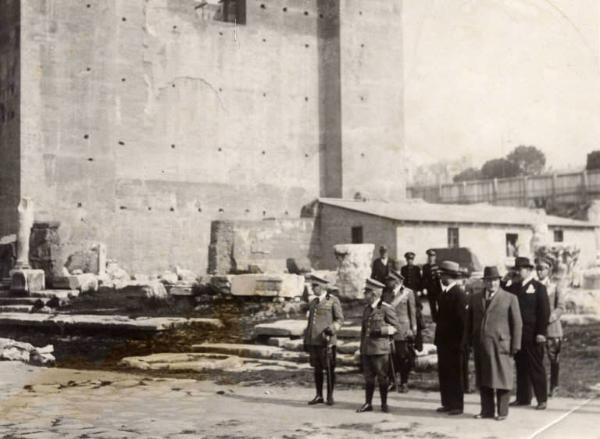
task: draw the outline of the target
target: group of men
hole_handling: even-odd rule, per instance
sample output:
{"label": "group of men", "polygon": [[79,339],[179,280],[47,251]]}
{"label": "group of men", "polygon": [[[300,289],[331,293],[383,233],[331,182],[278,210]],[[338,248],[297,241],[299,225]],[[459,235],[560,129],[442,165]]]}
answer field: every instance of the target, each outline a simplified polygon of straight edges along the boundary
{"label": "group of men", "polygon": [[[399,270],[382,245],[379,258],[373,262],[371,277],[366,282],[364,291],[366,303],[362,316],[360,351],[362,369],[365,381],[365,402],[357,412],[373,411],[373,397],[378,383],[382,412],[388,412],[387,397],[389,390],[395,387],[401,393],[408,392],[408,379],[418,351],[422,350],[422,332],[424,325],[421,301],[426,296],[436,325],[434,340],[437,350],[441,405],[437,412],[455,415],[463,414],[465,385],[468,378],[468,353],[471,348],[474,354],[476,383],[480,391],[481,411],[475,418],[506,419],[509,406],[531,405],[533,389],[537,402],[536,409],[545,410],[548,396],[544,357],[545,350],[550,360],[550,396],[558,389],[559,357],[562,339],[560,316],[564,309],[561,285],[551,276],[556,262],[547,258],[537,259],[534,266],[528,258],[518,257],[506,276],[502,278],[496,266],[485,266],[482,285],[474,287],[465,281],[468,275],[456,262],[446,261],[437,264],[435,251],[427,250],[428,261],[422,268],[414,263],[415,253],[405,253],[406,264]],[[304,343],[314,370],[316,396],[308,404],[334,404],[333,393],[335,382],[336,334],[344,320],[341,302],[332,292],[333,288],[323,279],[313,275],[311,283],[315,297],[309,303],[308,323]],[[517,385],[516,400],[509,404],[509,393],[513,386],[513,360],[516,365]],[[323,397],[323,385],[326,377],[327,395]]]}

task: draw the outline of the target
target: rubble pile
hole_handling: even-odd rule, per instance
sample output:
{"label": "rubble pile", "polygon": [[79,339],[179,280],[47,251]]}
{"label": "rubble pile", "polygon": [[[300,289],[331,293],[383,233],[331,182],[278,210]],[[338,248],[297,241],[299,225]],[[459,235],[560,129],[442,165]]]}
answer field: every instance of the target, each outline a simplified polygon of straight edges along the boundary
{"label": "rubble pile", "polygon": [[9,361],[19,361],[33,365],[44,366],[52,366],[55,362],[55,358],[53,355],[54,349],[51,344],[41,348],[37,348],[30,344],[5,338],[0,338],[0,360]]}

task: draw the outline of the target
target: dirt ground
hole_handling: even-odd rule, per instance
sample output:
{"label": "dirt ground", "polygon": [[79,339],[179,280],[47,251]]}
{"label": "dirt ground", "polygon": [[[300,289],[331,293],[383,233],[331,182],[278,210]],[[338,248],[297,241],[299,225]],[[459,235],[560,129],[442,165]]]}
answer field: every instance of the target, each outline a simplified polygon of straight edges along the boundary
{"label": "dirt ground", "polygon": [[479,412],[478,396],[467,395],[464,416],[450,417],[435,412],[439,398],[436,392],[412,391],[407,395],[392,394],[390,398],[391,413],[380,413],[378,406],[373,413],[356,414],[355,410],[363,400],[362,389],[337,390],[335,406],[309,406],[305,403],[314,395],[312,389],[288,383],[284,386],[245,382],[229,385],[218,385],[209,380],[158,378],[116,372],[34,368],[18,363],[0,362],[0,438],[203,438],[211,439],[272,438],[298,439],[313,438],[428,438],[442,439],[461,438],[587,438],[598,439],[597,421],[600,417],[600,399],[553,398],[547,411],[540,412],[530,408],[511,409],[508,420],[501,422],[493,420],[476,420],[471,416]]}

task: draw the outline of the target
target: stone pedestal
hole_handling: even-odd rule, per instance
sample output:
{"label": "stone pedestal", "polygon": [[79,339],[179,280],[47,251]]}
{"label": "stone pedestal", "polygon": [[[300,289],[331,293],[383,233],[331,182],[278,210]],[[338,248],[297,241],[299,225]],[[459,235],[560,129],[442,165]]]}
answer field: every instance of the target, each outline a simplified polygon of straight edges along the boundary
{"label": "stone pedestal", "polygon": [[292,274],[245,274],[243,275],[236,275],[232,277],[231,286],[231,294],[235,296],[252,296],[275,297],[298,297],[302,295],[304,287],[304,277]]}
{"label": "stone pedestal", "polygon": [[41,291],[45,289],[45,274],[43,270],[35,269],[16,268],[10,272],[11,283],[10,288],[11,292],[26,293],[28,294],[35,291]]}
{"label": "stone pedestal", "polygon": [[374,248],[374,244],[339,244],[334,246],[335,255],[338,262],[337,279],[337,283],[340,298],[348,300],[364,299],[364,292],[365,282],[371,273],[371,267]]}
{"label": "stone pedestal", "polygon": [[62,269],[63,265],[59,234],[58,230],[60,225],[59,221],[50,221],[38,222],[34,222],[29,243],[29,260],[32,268],[36,269],[40,269],[44,271],[48,285],[53,286],[54,279],[62,276]]}

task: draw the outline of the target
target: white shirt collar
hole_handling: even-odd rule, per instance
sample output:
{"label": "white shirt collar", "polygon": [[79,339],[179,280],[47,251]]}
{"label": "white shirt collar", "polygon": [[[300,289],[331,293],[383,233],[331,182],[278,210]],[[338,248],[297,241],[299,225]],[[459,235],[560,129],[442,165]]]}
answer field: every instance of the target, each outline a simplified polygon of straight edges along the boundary
{"label": "white shirt collar", "polygon": [[370,305],[372,309],[376,309],[379,304],[379,300],[375,301],[374,303],[370,304]]}
{"label": "white shirt collar", "polygon": [[485,298],[487,298],[492,299],[495,295],[497,293],[497,289],[494,293],[489,292],[491,291],[485,290]]}
{"label": "white shirt collar", "polygon": [[534,277],[532,273],[530,276],[529,276],[523,281],[522,285],[525,285],[529,283],[533,280],[534,280]]}
{"label": "white shirt collar", "polygon": [[381,262],[384,264],[386,264],[388,260],[388,257],[384,257],[386,258],[381,258]]}
{"label": "white shirt collar", "polygon": [[320,302],[324,301],[327,295],[327,291],[322,292],[319,296],[317,296],[319,300],[319,302]]}
{"label": "white shirt collar", "polygon": [[451,282],[448,286],[442,285],[443,292],[447,292],[456,285],[456,282]]}

